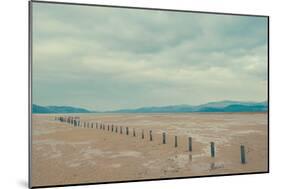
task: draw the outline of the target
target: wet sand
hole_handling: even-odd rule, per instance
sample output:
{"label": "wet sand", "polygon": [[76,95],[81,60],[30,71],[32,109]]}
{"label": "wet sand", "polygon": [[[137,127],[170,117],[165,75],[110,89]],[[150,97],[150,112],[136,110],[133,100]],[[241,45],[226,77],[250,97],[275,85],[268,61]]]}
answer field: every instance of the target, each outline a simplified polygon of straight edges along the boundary
{"label": "wet sand", "polygon": [[[104,182],[117,181],[151,179],[210,175],[239,173],[262,172],[267,171],[267,152],[267,113],[183,113],[181,114],[69,114],[61,116],[79,116],[82,124],[86,122],[90,122],[90,128],[76,127],[67,123],[62,123],[55,119],[59,114],[36,114],[32,116],[32,186]],[[246,164],[240,164],[240,144],[246,147]],[[210,142],[215,142],[216,153],[213,159],[210,154]],[[193,143],[193,152],[188,152],[188,137],[192,137]],[[118,132],[107,130],[107,124],[118,126]],[[162,144],[162,132],[167,132],[167,144]],[[95,128],[96,122],[105,124],[105,130]],[[174,147],[174,136],[178,136],[178,147]],[[149,130],[152,130],[153,141],[149,141]],[[126,135],[125,127],[129,127],[129,135]],[[143,129],[145,133],[144,139],[140,138]],[[124,127],[121,135],[119,126]],[[133,127],[137,136],[133,137]],[[95,125],[91,129],[91,123]]]}

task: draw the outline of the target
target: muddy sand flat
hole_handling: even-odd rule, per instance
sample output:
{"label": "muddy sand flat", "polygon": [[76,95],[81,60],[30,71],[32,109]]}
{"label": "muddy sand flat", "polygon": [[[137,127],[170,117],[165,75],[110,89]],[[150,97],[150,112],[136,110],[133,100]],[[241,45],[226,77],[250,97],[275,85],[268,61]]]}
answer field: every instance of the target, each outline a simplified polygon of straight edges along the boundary
{"label": "muddy sand flat", "polygon": [[[236,173],[259,172],[267,171],[267,145],[267,113],[184,113],[182,114],[70,114],[61,116],[80,116],[81,125],[89,122],[89,128],[75,127],[67,123],[62,123],[54,118],[61,115],[53,114],[44,115],[36,114],[32,116],[32,186],[49,185],[56,185],[80,183],[90,183],[116,181],[195,176]],[[245,145],[246,153],[246,164],[240,164],[240,144]],[[210,156],[210,142],[214,142],[216,150],[215,159]],[[192,153],[188,151],[188,137],[192,137],[193,147]],[[162,132],[167,132],[167,144],[162,144]],[[105,130],[95,127],[96,122],[105,124]],[[108,125],[114,125],[114,132],[106,130]],[[153,141],[149,141],[149,130],[152,130]],[[175,147],[175,136],[178,136],[178,147]],[[125,127],[129,127],[129,135],[126,135]],[[144,140],[140,135],[144,129]],[[136,136],[132,135],[135,128]],[[123,131],[120,135],[120,125]],[[94,127],[90,128],[93,122]]]}

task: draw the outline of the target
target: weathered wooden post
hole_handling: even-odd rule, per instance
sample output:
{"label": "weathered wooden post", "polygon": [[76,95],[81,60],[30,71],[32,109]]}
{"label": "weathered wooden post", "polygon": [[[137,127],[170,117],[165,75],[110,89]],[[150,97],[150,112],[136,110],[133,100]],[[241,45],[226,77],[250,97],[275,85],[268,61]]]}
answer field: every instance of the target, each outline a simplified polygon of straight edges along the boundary
{"label": "weathered wooden post", "polygon": [[89,121],[87,124],[87,128],[89,128]]}
{"label": "weathered wooden post", "polygon": [[107,131],[108,130],[109,132],[109,127],[110,127],[108,123]]}
{"label": "weathered wooden post", "polygon": [[111,129],[112,133],[114,129],[114,125],[112,124]]}
{"label": "weathered wooden post", "polygon": [[126,127],[126,135],[129,135],[129,129],[130,128]]}
{"label": "weathered wooden post", "polygon": [[163,144],[166,144],[166,134],[167,133],[163,132],[162,135],[163,140],[162,141]]}
{"label": "weathered wooden post", "polygon": [[144,139],[144,130],[142,130],[142,139]]}
{"label": "weathered wooden post", "polygon": [[116,125],[115,130],[115,132],[118,133],[118,127]]}
{"label": "weathered wooden post", "polygon": [[120,126],[120,134],[122,134],[122,126]]}
{"label": "weathered wooden post", "polygon": [[188,139],[188,143],[189,149],[188,147],[189,152],[192,152],[192,137],[189,137]]}
{"label": "weathered wooden post", "polygon": [[74,127],[76,127],[77,123],[76,119],[75,121],[74,119]]}
{"label": "weathered wooden post", "polygon": [[241,163],[244,164],[246,163],[245,150],[245,149],[244,145],[241,145],[240,148],[240,155]]}
{"label": "weathered wooden post", "polygon": [[150,141],[152,141],[152,130],[149,131],[150,135]]}
{"label": "weathered wooden post", "polygon": [[133,136],[135,137],[136,136],[135,129],[134,127],[133,129]]}
{"label": "weathered wooden post", "polygon": [[211,144],[211,157],[215,157],[215,146],[214,142],[209,143]]}
{"label": "weathered wooden post", "polygon": [[86,122],[84,122],[84,129],[86,126]]}
{"label": "weathered wooden post", "polygon": [[105,125],[103,123],[103,130],[105,130]]}
{"label": "weathered wooden post", "polygon": [[177,147],[178,146],[177,137],[176,135],[175,137],[175,147]]}
{"label": "weathered wooden post", "polygon": [[92,129],[94,124],[92,123],[91,123],[91,127]]}
{"label": "weathered wooden post", "polygon": [[80,119],[78,122],[78,127],[80,127]]}

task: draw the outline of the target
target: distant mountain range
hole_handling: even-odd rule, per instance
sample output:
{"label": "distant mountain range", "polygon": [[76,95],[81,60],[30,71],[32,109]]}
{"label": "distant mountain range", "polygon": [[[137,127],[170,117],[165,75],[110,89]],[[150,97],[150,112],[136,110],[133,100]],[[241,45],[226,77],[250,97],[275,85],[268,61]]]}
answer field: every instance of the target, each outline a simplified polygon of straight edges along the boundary
{"label": "distant mountain range", "polygon": [[41,106],[34,104],[32,106],[32,113],[43,113],[47,114],[54,113],[90,113],[94,111],[86,110],[88,109],[74,107],[68,106]]}
{"label": "distant mountain range", "polygon": [[110,111],[110,112],[115,113],[171,113],[192,112],[263,112],[268,110],[268,107],[267,102],[251,102],[229,101],[219,101],[217,102],[212,102],[205,104],[195,106],[187,105],[174,105],[170,106],[154,107],[145,107],[134,109],[123,109],[114,111]]}
{"label": "distant mountain range", "polygon": [[68,106],[41,106],[33,104],[32,107],[32,112],[35,113],[173,113],[196,112],[264,112],[268,111],[268,105],[267,101],[261,102],[252,102],[230,101],[217,101],[195,106],[189,105],[176,105],[156,107],[145,107],[134,109],[123,109],[111,111],[97,111],[87,110],[87,109]]}

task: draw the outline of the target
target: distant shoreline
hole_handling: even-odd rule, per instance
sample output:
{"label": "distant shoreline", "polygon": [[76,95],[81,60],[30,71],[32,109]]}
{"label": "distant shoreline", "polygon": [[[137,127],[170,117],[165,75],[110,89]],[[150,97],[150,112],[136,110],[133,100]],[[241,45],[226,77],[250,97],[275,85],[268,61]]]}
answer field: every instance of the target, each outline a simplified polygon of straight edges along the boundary
{"label": "distant shoreline", "polygon": [[164,114],[162,115],[167,114],[260,114],[268,113],[268,111],[257,111],[255,112],[142,112],[144,113],[136,112],[129,112],[125,113],[119,112],[96,112],[90,113],[92,112],[86,113],[52,113],[32,113],[32,115],[56,115],[65,114],[69,115],[74,114],[95,114],[99,115],[104,114],[110,115],[125,114]]}
{"label": "distant shoreline", "polygon": [[41,114],[64,113],[191,113],[195,112],[196,113],[200,112],[204,113],[219,112],[217,113],[227,112],[231,113],[238,112],[268,112],[268,101],[258,102],[252,102],[230,101],[225,101],[210,102],[208,103],[194,106],[192,105],[180,105],[158,106],[144,107],[132,109],[124,109],[104,111],[97,111],[89,110],[84,108],[68,106],[42,106],[34,104],[32,106],[32,112],[33,114],[37,113]]}

